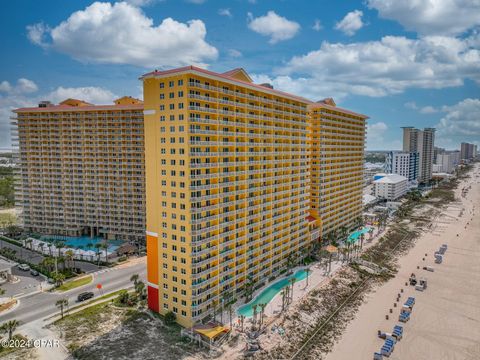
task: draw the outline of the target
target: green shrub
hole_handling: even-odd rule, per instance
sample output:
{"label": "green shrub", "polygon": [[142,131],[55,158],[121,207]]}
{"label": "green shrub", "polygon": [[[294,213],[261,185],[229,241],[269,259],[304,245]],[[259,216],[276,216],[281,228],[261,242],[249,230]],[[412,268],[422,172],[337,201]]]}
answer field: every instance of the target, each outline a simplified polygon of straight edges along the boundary
{"label": "green shrub", "polygon": [[176,321],[176,315],[171,311],[170,311],[165,314],[164,319],[166,325],[173,325]]}

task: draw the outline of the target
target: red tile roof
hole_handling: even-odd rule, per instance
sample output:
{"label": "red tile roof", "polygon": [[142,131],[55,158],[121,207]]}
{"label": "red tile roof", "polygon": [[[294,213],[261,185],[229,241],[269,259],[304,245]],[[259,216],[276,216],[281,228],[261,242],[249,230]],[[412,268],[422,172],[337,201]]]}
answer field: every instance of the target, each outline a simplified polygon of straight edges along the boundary
{"label": "red tile roof", "polygon": [[132,104],[128,105],[102,105],[80,106],[56,105],[45,107],[31,107],[19,108],[12,111],[16,113],[29,112],[66,112],[89,111],[95,111],[118,110],[143,110],[144,106],[143,104]]}
{"label": "red tile roof", "polygon": [[246,86],[251,86],[256,88],[264,92],[272,92],[282,96],[293,98],[301,102],[309,104],[313,102],[308,99],[285,92],[274,89],[270,89],[260,85],[247,82],[236,79],[224,74],[211,71],[194,66],[186,66],[184,67],[162,71],[157,70],[144,74],[139,78],[142,79],[152,76],[162,76],[181,72],[194,71],[208,75],[222,78],[227,79],[230,81],[236,82]]}
{"label": "red tile roof", "polygon": [[348,110],[337,106],[328,105],[328,104],[321,102],[315,102],[317,103],[312,103],[308,106],[310,110],[311,109],[324,108],[331,110],[340,112],[364,118],[364,119],[368,119],[369,117],[365,115]]}

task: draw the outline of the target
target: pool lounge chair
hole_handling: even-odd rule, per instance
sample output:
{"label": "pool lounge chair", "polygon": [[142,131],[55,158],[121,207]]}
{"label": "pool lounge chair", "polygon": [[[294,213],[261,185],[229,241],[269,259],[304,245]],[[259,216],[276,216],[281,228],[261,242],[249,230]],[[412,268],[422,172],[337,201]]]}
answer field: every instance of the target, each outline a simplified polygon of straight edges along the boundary
{"label": "pool lounge chair", "polygon": [[381,353],[377,352],[375,352],[373,358],[373,360],[383,360],[383,355]]}

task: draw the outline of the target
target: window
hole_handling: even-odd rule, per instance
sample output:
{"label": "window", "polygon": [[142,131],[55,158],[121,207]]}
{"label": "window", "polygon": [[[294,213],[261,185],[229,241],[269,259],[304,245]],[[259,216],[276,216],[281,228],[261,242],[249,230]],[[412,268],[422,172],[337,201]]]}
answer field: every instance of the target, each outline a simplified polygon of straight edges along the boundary
{"label": "window", "polygon": [[160,105],[160,110],[165,110],[165,106],[164,105]]}
{"label": "window", "polygon": [[174,87],[174,81],[169,81],[169,87]]}
{"label": "window", "polygon": [[174,110],[175,108],[175,104],[170,104],[169,107],[170,110]]}
{"label": "window", "polygon": [[171,99],[174,98],[174,92],[170,92],[169,94],[169,98]]}
{"label": "window", "polygon": [[184,104],[183,103],[179,103],[179,109],[183,109],[184,108]]}
{"label": "window", "polygon": [[178,97],[183,97],[183,91],[179,91],[178,93]]}
{"label": "window", "polygon": [[182,86],[183,84],[183,80],[181,79],[179,80],[178,81],[178,86]]}
{"label": "window", "polygon": [[160,88],[164,88],[164,84],[165,85],[162,81],[160,84]]}

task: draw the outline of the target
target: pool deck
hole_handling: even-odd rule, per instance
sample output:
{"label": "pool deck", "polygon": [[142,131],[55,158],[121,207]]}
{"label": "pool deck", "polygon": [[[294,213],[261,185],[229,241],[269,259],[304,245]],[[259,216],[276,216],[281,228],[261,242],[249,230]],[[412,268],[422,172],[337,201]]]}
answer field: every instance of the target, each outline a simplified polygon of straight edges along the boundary
{"label": "pool deck", "polygon": [[[336,260],[338,256],[334,255],[332,259],[331,267],[331,271],[328,273],[326,266],[317,262],[312,264],[308,267],[312,270],[308,278],[308,286],[306,286],[306,279],[298,281],[294,284],[293,296],[293,300],[290,306],[292,306],[300,300],[311,291],[322,286],[331,280],[339,269],[347,264],[340,260]],[[270,323],[277,319],[282,307],[282,299],[281,292],[278,292],[268,304],[265,308],[266,323]],[[385,232],[378,233],[377,227],[373,226],[374,232],[371,240],[368,240],[369,236],[367,232],[363,248],[364,250],[373,245]],[[233,320],[234,328],[240,329],[239,321],[237,312],[239,308],[245,304],[242,300],[233,305]],[[268,284],[254,292],[252,299],[254,299],[263,291],[277,281],[285,276],[281,276],[273,282]],[[229,314],[224,310],[223,317],[225,324],[228,324]],[[300,266],[292,269],[293,273],[299,270],[306,268],[307,266]],[[244,327],[251,323],[251,318],[246,318],[244,322]],[[216,319],[220,320],[220,314],[218,314]]]}

